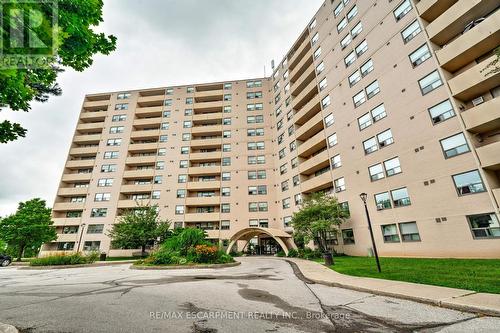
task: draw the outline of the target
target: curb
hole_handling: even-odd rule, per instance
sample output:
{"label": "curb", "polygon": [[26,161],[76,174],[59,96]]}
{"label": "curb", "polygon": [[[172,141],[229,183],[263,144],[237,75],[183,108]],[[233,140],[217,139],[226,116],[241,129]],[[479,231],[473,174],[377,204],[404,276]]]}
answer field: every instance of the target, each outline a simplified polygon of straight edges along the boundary
{"label": "curb", "polygon": [[189,265],[177,265],[167,266],[169,265],[161,266],[160,265],[154,266],[148,266],[132,265],[128,268],[138,270],[168,270],[191,269],[215,269],[233,267],[237,266],[241,264],[241,262],[237,261],[233,263],[219,264],[211,264]]}
{"label": "curb", "polygon": [[[348,284],[338,282],[328,281],[312,278],[308,276],[300,269],[300,265],[294,261],[287,259],[281,259],[289,263],[294,269],[294,265],[299,272],[300,270],[300,275],[305,279],[304,283],[316,283],[333,287],[338,287],[351,290],[370,293],[376,295],[392,297],[402,299],[419,302],[450,309],[467,312],[490,316],[500,317],[500,310],[493,309],[486,306],[477,305],[473,305],[456,302],[454,301],[465,297],[480,294],[480,293],[473,291],[464,295],[441,300],[434,299],[423,296],[419,296],[405,295],[388,291],[355,286]],[[403,281],[397,281],[382,279],[377,279],[383,281],[388,281],[398,283],[406,283]],[[318,263],[318,265],[325,267],[324,265]],[[340,273],[336,273],[345,276],[349,276]]]}
{"label": "curb", "polygon": [[0,333],[18,333],[19,331],[13,326],[1,323],[0,324]]}
{"label": "curb", "polygon": [[135,262],[137,260],[126,260],[122,261],[99,262],[94,263],[90,264],[65,265],[40,266],[20,266],[17,268],[24,270],[39,270],[60,269],[83,268],[98,267],[113,266],[117,265],[130,264]]}

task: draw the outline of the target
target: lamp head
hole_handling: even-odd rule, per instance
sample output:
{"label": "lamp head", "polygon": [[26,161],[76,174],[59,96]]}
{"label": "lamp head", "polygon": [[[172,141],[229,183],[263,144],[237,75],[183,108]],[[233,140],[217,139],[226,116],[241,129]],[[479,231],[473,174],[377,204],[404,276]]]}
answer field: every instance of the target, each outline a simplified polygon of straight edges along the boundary
{"label": "lamp head", "polygon": [[367,197],[368,195],[366,193],[362,193],[359,195],[361,199],[364,203],[366,203]]}

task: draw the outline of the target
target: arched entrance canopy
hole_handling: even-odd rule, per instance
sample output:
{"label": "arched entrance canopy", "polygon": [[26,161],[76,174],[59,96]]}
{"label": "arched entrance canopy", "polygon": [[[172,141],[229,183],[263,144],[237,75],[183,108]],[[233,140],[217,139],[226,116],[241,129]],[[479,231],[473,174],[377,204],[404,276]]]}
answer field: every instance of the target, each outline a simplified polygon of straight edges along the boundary
{"label": "arched entrance canopy", "polygon": [[295,244],[291,235],[282,230],[270,228],[253,227],[249,227],[236,231],[230,238],[230,242],[227,248],[227,253],[229,254],[232,248],[238,240],[248,241],[256,236],[264,234],[269,236],[276,240],[276,241],[287,255],[290,249],[297,249],[297,246]]}

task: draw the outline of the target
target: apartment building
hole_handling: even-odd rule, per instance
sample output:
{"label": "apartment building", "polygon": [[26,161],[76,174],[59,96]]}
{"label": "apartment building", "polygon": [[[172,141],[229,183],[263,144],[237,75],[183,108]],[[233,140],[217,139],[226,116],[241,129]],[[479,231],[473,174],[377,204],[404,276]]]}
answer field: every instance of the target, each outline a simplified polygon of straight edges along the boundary
{"label": "apartment building", "polygon": [[500,13],[497,0],[326,0],[269,78],[99,94],[86,96],[53,209],[53,217],[59,233],[59,240],[44,247],[44,251],[96,249],[114,254],[124,254],[129,252],[111,248],[106,232],[126,209],[132,209],[140,202],[158,204],[162,217],[172,220],[175,226],[204,228],[211,239],[227,242],[243,230],[270,230],[261,241],[277,239],[278,232],[292,233],[291,218],[306,195],[320,191],[334,194],[350,213],[350,218],[330,240],[337,251],[353,255],[368,255],[372,250],[361,193],[365,193],[379,253],[384,256],[473,257],[499,257],[500,253],[500,73],[487,66],[495,59],[494,49],[500,45]]}

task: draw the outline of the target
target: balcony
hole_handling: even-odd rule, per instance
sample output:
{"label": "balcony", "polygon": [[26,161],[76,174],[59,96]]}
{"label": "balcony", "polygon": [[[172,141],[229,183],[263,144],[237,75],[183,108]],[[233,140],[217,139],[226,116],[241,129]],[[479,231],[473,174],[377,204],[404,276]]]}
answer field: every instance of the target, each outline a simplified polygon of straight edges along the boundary
{"label": "balcony", "polygon": [[492,188],[493,195],[496,201],[498,207],[500,207],[500,188],[494,188],[493,190]]}
{"label": "balcony", "polygon": [[206,113],[221,112],[223,111],[223,106],[224,102],[220,101],[219,101],[214,102],[196,103],[193,106],[193,110],[194,114]]}
{"label": "balcony", "polygon": [[78,241],[79,232],[74,234],[58,234],[57,237],[57,241],[60,242],[74,242]]}
{"label": "balcony", "polygon": [[69,202],[58,202],[60,203],[55,203],[52,209],[52,211],[60,211],[79,210],[83,210],[85,206],[85,203],[83,202],[77,202],[73,203]]}
{"label": "balcony", "polygon": [[481,163],[481,165],[484,169],[493,170],[500,170],[500,141],[497,141],[478,148],[476,150],[479,159]]}
{"label": "balcony", "polygon": [[456,36],[462,33],[467,24],[488,14],[498,6],[498,0],[460,0],[452,6],[428,25],[426,29],[430,40],[440,46],[442,46]]}
{"label": "balcony", "polygon": [[149,156],[139,156],[127,157],[126,160],[126,164],[129,165],[133,165],[150,164],[154,164],[156,161],[157,156],[156,155],[153,155]]}
{"label": "balcony", "polygon": [[315,152],[324,147],[326,147],[326,140],[325,136],[324,131],[321,131],[315,135],[311,138],[300,145],[299,144],[298,151],[298,155],[302,157],[306,158],[313,154]]}
{"label": "balcony", "polygon": [[81,218],[66,218],[68,217],[60,218],[56,218],[52,217],[51,220],[55,223],[52,225],[57,226],[78,225],[80,224],[81,220]]}
{"label": "balcony", "polygon": [[450,89],[454,97],[463,101],[467,101],[485,93],[490,90],[500,85],[500,72],[486,76],[486,72],[481,72],[486,66],[497,57],[495,55],[485,60],[462,73],[454,77],[448,81]]}
{"label": "balcony", "polygon": [[205,135],[209,136],[214,135],[222,135],[222,125],[209,125],[207,126],[195,126],[191,128],[191,132],[192,134],[201,135]]}
{"label": "balcony", "polygon": [[448,44],[442,49],[437,51],[436,55],[439,62],[444,69],[450,72],[454,72],[459,69],[472,62],[477,58],[489,51],[497,47],[500,40],[500,9],[484,21]]}
{"label": "balcony", "polygon": [[78,124],[76,129],[79,131],[94,130],[102,129],[104,126],[104,122],[90,122],[88,123],[82,123]]}
{"label": "balcony", "polygon": [[220,214],[221,213],[218,212],[214,213],[186,213],[184,216],[184,221],[187,222],[208,222],[219,221],[220,219]]}
{"label": "balcony", "polygon": [[192,181],[187,183],[187,189],[190,190],[219,190],[221,186],[221,182],[217,180],[215,181]]}
{"label": "balcony", "polygon": [[329,155],[327,150],[324,150],[324,151],[315,156],[314,156],[307,160],[299,163],[299,172],[302,174],[310,175],[317,171],[326,167],[329,165]]}
{"label": "balcony", "polygon": [[101,138],[101,134],[92,134],[88,135],[77,135],[73,138],[73,142],[75,143],[82,144],[97,144],[99,143]]}
{"label": "balcony", "polygon": [[210,90],[203,90],[199,91],[198,88],[196,89],[195,96],[196,99],[201,98],[201,99],[206,98],[218,98],[218,100],[222,100],[224,93],[223,87],[221,86],[217,86],[218,89]]}
{"label": "balcony", "polygon": [[293,98],[292,103],[292,108],[296,110],[299,110],[309,102],[314,96],[318,94],[318,89],[315,80],[314,80],[308,84],[297,96]]}
{"label": "balcony", "polygon": [[313,59],[313,55],[309,52],[308,51],[301,59],[293,69],[294,70],[290,70],[290,82],[294,83],[295,82],[296,82],[301,75],[305,73],[306,69],[310,68],[314,68]]}
{"label": "balcony", "polygon": [[123,178],[130,179],[136,178],[139,179],[153,178],[155,171],[154,169],[146,169],[144,170],[130,170],[124,171],[123,176]]}
{"label": "balcony", "polygon": [[294,117],[295,124],[303,125],[301,124],[303,124],[309,119],[316,114],[321,111],[321,108],[319,95],[316,95],[295,114]]}
{"label": "balcony", "polygon": [[149,139],[153,138],[156,139],[158,138],[160,134],[160,130],[158,129],[154,130],[146,130],[132,131],[130,137],[133,139]]}
{"label": "balcony", "polygon": [[300,74],[300,75],[297,80],[291,82],[293,82],[291,89],[292,87],[291,94],[295,96],[299,93],[299,91],[305,88],[311,81],[315,79],[316,75],[314,65],[311,60],[311,65],[303,71]]}
{"label": "balcony", "polygon": [[82,112],[80,116],[80,118],[81,120],[90,121],[100,122],[104,121],[107,115],[107,111],[96,111],[92,112],[86,111],[88,112]]}
{"label": "balcony", "polygon": [[133,124],[135,126],[148,126],[155,125],[160,126],[162,122],[162,117],[156,117],[152,118],[144,118],[134,119]]}
{"label": "balcony", "polygon": [[137,102],[140,103],[144,103],[159,102],[163,103],[165,99],[164,91],[162,91],[163,93],[161,94],[148,96],[144,96],[140,95],[138,98]]}
{"label": "balcony", "polygon": [[214,139],[195,139],[191,140],[190,144],[191,148],[195,149],[196,148],[218,148],[221,146],[222,142],[221,138],[216,138]]}
{"label": "balcony", "polygon": [[77,182],[90,181],[91,179],[92,174],[90,173],[75,173],[73,174],[63,174],[61,181],[71,183]]}
{"label": "balcony", "polygon": [[297,66],[297,64],[311,48],[310,40],[309,39],[308,34],[304,36],[304,39],[300,44],[293,54],[289,59],[288,64],[289,62],[289,69],[292,70]]}
{"label": "balcony", "polygon": [[153,106],[149,107],[138,107],[135,112],[136,116],[141,117],[139,118],[148,117],[161,117],[164,109],[164,106]]}
{"label": "balcony", "polygon": [[422,18],[428,22],[431,22],[443,13],[454,4],[459,0],[422,0],[419,2],[417,2],[416,7],[418,12]]}
{"label": "balcony", "polygon": [[138,143],[130,144],[128,147],[128,151],[131,152],[148,152],[157,151],[158,147],[158,142],[154,142],[150,143]]}
{"label": "balcony", "polygon": [[84,196],[87,194],[88,190],[88,188],[86,187],[70,187],[68,188],[59,188],[57,194],[59,196],[65,197],[72,196]]}
{"label": "balcony", "polygon": [[117,208],[122,209],[129,209],[138,207],[140,205],[146,205],[150,203],[150,200],[140,200],[138,201],[134,200],[130,200],[126,199],[124,200],[119,200],[117,206]]}
{"label": "balcony", "polygon": [[120,189],[120,192],[123,193],[140,193],[151,192],[152,190],[152,184],[131,184],[129,185],[122,185]]}
{"label": "balcony", "polygon": [[95,160],[93,159],[87,159],[85,160],[70,160],[66,162],[66,168],[73,169],[86,168],[90,168],[94,166],[95,162]]}
{"label": "balcony", "polygon": [[188,158],[192,161],[213,161],[220,160],[221,158],[221,151],[217,151],[213,152],[199,152],[191,153]]}
{"label": "balcony", "polygon": [[211,197],[187,197],[185,200],[185,205],[188,206],[216,206],[220,205],[220,201],[221,197],[219,196],[215,196]]}
{"label": "balcony", "polygon": [[210,166],[208,167],[190,167],[188,171],[188,174],[191,175],[213,175],[220,174],[221,172],[221,166]]}
{"label": "balcony", "polygon": [[107,109],[110,104],[109,100],[90,101],[88,101],[88,100],[84,102],[83,107],[86,109]]}
{"label": "balcony", "polygon": [[323,120],[321,112],[319,112],[311,118],[304,124],[299,128],[296,130],[295,135],[298,140],[304,141],[313,136],[323,129]]}
{"label": "balcony", "polygon": [[221,121],[223,117],[223,113],[221,112],[212,112],[214,113],[210,113],[196,114],[192,116],[192,121],[194,122],[213,121]]}
{"label": "balcony", "polygon": [[309,193],[318,191],[323,189],[328,188],[333,186],[333,181],[330,172],[326,172],[316,177],[311,178],[302,182],[301,185],[301,191],[304,193]]}
{"label": "balcony", "polygon": [[69,154],[69,155],[74,156],[81,156],[96,155],[98,151],[99,146],[96,146],[92,147],[79,147],[71,148]]}
{"label": "balcony", "polygon": [[467,130],[472,133],[485,133],[500,128],[500,98],[496,98],[488,101],[466,111],[461,114],[462,118],[464,121]]}

